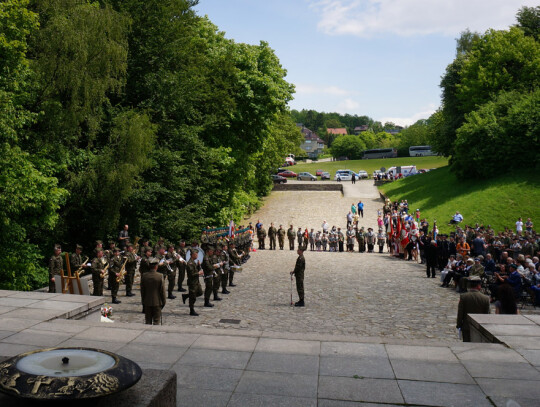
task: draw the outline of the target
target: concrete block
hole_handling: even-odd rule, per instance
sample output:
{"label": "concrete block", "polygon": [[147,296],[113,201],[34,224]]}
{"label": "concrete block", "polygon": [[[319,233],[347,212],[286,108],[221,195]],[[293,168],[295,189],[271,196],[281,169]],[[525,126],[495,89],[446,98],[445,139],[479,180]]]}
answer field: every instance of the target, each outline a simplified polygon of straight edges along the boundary
{"label": "concrete block", "polygon": [[193,366],[184,366],[177,364],[175,364],[172,369],[177,372],[178,377],[177,379],[179,388],[194,388],[201,392],[207,390],[230,392],[234,391],[242,375],[243,371],[234,369],[227,369]]}
{"label": "concrete block", "polygon": [[106,350],[112,352],[116,352],[125,345],[125,343],[119,342],[110,342],[91,340],[77,339],[71,338],[59,344],[58,347],[82,347],[96,349]]}
{"label": "concrete block", "polygon": [[237,393],[264,394],[271,395],[288,396],[308,398],[317,398],[317,376],[282,373],[245,371],[235,391]]}
{"label": "concrete block", "polygon": [[540,400],[540,381],[526,380],[494,379],[482,378],[478,378],[477,383],[486,394],[490,396],[494,396],[512,398],[517,398],[521,397]]}
{"label": "concrete block", "polygon": [[468,350],[458,353],[457,356],[461,361],[480,361],[520,363],[528,363],[520,354],[513,350],[500,345],[495,346],[497,347],[487,346],[484,350],[482,347]]}
{"label": "concrete block", "polygon": [[320,342],[316,341],[290,340],[284,339],[260,338],[254,352],[277,353],[300,354],[307,355],[319,355],[320,351]]}
{"label": "concrete block", "polygon": [[193,388],[186,388],[179,386],[177,392],[177,400],[178,406],[185,406],[196,407],[200,406],[209,407],[226,407],[231,397],[231,392],[204,390]]}
{"label": "concrete block", "polygon": [[12,357],[17,355],[23,353],[35,350],[42,348],[40,347],[31,345],[19,344],[8,343],[0,342],[0,355],[7,357]]}
{"label": "concrete block", "polygon": [[382,357],[386,358],[387,354],[384,345],[378,344],[359,343],[347,342],[321,342],[321,356],[342,356],[347,357],[351,356],[356,357],[362,357],[366,356],[375,357]]}
{"label": "concrete block", "polygon": [[397,379],[413,380],[448,383],[474,384],[474,380],[464,367],[458,363],[451,363],[432,361],[429,362],[416,360],[393,359],[391,363]]}
{"label": "concrete block", "polygon": [[182,356],[178,362],[179,366],[190,365],[224,368],[229,369],[245,369],[252,354],[251,352],[224,351],[220,350],[201,349],[191,348]]}
{"label": "concrete block", "polygon": [[200,335],[196,334],[189,334],[168,332],[158,331],[145,331],[134,340],[135,343],[141,343],[146,344],[184,347],[190,347]]}
{"label": "concrete block", "polygon": [[320,362],[320,376],[326,376],[347,377],[351,378],[355,376],[362,378],[376,378],[395,379],[393,370],[387,357],[364,357],[360,358],[356,357],[342,357],[322,356]]}
{"label": "concrete block", "polygon": [[199,348],[219,350],[223,350],[244,351],[253,352],[259,339],[248,337],[225,336],[219,335],[201,335],[192,345],[193,348]]}
{"label": "concrete block", "polygon": [[492,407],[492,405],[480,388],[475,385],[413,381],[408,381],[400,380],[399,385],[406,403],[416,405],[432,405],[448,407],[461,407],[465,406],[486,407]]}
{"label": "concrete block", "polygon": [[488,360],[486,361],[464,361],[463,364],[469,373],[476,378],[495,378],[512,379],[535,380],[540,381],[540,372],[529,364],[525,363],[512,363],[502,362],[496,363]]}
{"label": "concrete block", "polygon": [[243,407],[247,406],[268,407],[317,407],[317,398],[304,398],[287,396],[267,395],[252,394],[238,393],[234,393],[227,407]]}
{"label": "concrete block", "polygon": [[359,379],[340,377],[321,376],[319,380],[318,397],[325,399],[345,400],[370,402],[379,403],[395,403],[399,404],[404,402],[397,381],[385,379]]}
{"label": "concrete block", "polygon": [[307,375],[313,375],[317,376],[319,371],[319,357],[314,355],[304,355],[282,354],[259,352],[254,352],[246,369],[256,371],[282,373],[289,373]]}
{"label": "concrete block", "polygon": [[104,322],[102,327],[91,327],[84,331],[74,336],[74,339],[93,340],[98,341],[107,341],[129,343],[140,335],[144,331],[140,330],[134,330],[111,327],[109,328]]}
{"label": "concrete block", "polygon": [[458,362],[456,357],[449,348],[445,347],[423,346],[390,345],[386,345],[386,349],[391,362],[395,359],[401,359],[444,362]]}
{"label": "concrete block", "polygon": [[134,343],[130,343],[119,349],[116,353],[136,362],[143,362],[163,364],[168,364],[169,366],[177,362],[187,349],[184,347],[179,347]]}
{"label": "concrete block", "polygon": [[28,329],[8,337],[3,340],[4,343],[8,343],[26,345],[31,345],[43,348],[54,347],[63,342],[71,338],[72,334],[63,334],[58,332],[44,331],[40,331],[32,329]]}
{"label": "concrete block", "polygon": [[0,306],[17,307],[23,307],[28,306],[37,302],[40,300],[34,299],[15,298],[9,297],[0,297]]}

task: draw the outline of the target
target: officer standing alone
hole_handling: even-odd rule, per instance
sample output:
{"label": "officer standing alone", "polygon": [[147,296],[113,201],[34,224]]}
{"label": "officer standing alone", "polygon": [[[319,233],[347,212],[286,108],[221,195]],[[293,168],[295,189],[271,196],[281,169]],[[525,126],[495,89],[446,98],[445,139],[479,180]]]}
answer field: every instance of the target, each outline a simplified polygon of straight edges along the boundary
{"label": "officer standing alone", "polygon": [[294,270],[291,273],[291,275],[294,275],[296,280],[296,285],[299,298],[299,301],[295,303],[295,307],[301,307],[305,306],[304,301],[304,277],[305,267],[304,248],[300,246],[297,251],[298,256]]}

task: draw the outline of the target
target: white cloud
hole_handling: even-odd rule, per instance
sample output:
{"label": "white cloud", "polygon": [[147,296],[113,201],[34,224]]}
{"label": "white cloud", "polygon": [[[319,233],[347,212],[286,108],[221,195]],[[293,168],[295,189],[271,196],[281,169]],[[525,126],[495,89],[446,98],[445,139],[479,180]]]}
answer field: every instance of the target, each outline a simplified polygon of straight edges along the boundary
{"label": "white cloud", "polygon": [[361,104],[354,100],[350,98],[346,98],[339,103],[336,108],[335,111],[342,114],[347,114],[345,113],[353,114],[351,113],[357,114],[361,107]]}
{"label": "white cloud", "polygon": [[354,92],[334,86],[321,86],[306,84],[297,84],[296,87],[296,94],[312,95],[317,94],[321,95],[344,96],[350,95],[354,93]]}
{"label": "white cloud", "polygon": [[521,6],[538,6],[538,0],[308,0],[311,6],[320,16],[318,26],[321,31],[333,35],[354,35],[362,37],[368,37],[388,33],[403,36],[438,34],[453,36],[468,28],[473,31],[483,32],[489,28],[504,29],[515,23],[515,15]]}
{"label": "white cloud", "polygon": [[431,104],[422,111],[416,113],[410,117],[384,117],[378,120],[382,123],[388,122],[392,122],[397,125],[405,127],[405,126],[409,126],[413,124],[417,121],[421,119],[427,119],[436,111],[437,107],[435,104]]}

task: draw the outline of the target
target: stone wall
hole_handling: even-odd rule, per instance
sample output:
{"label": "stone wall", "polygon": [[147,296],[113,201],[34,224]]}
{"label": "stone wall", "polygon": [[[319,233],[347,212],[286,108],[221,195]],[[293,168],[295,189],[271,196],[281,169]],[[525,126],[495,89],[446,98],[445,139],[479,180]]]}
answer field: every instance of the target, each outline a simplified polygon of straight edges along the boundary
{"label": "stone wall", "polygon": [[343,193],[343,185],[339,183],[329,183],[317,182],[315,181],[310,183],[297,183],[275,184],[273,190],[274,191],[338,191]]}

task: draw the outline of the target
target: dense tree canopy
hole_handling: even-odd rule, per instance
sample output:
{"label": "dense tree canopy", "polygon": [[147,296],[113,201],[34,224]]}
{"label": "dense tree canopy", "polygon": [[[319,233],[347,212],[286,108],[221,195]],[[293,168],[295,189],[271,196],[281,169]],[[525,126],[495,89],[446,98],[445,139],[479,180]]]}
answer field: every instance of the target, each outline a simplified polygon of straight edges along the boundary
{"label": "dense tree canopy", "polygon": [[270,171],[281,164],[284,156],[300,144],[301,136],[286,107],[295,89],[285,79],[286,73],[269,44],[247,45],[231,40],[206,18],[197,15],[193,8],[197,0],[99,0],[8,0],[0,3],[0,140],[2,144],[0,186],[1,213],[0,244],[9,248],[0,255],[0,287],[27,289],[46,282],[45,258],[50,255],[52,243],[64,243],[70,251],[77,242],[89,248],[95,239],[115,238],[120,224],[129,223],[132,236],[165,237],[171,241],[198,236],[202,227],[240,219],[259,205],[259,199],[271,189]]}

